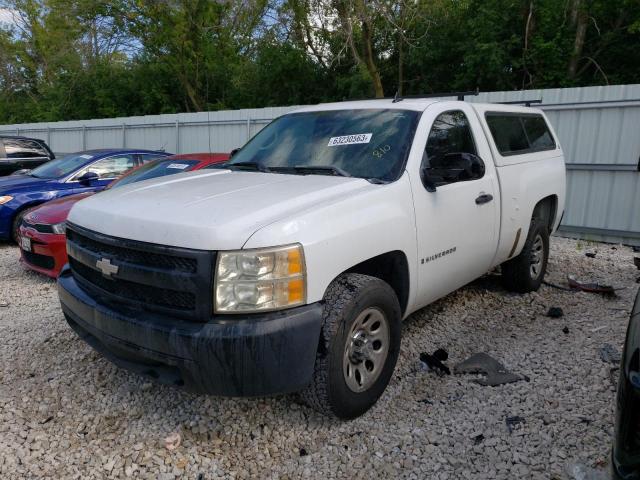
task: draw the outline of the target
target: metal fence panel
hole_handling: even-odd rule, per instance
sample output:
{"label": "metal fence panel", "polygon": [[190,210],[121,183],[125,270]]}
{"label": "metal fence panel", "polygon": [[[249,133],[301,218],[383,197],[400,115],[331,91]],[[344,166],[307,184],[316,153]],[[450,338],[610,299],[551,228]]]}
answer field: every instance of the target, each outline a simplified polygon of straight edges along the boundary
{"label": "metal fence panel", "polygon": [[[520,91],[486,92],[466,98],[471,102],[496,102],[542,100],[541,105],[558,134],[567,162],[567,203],[561,233],[593,239],[640,245],[640,99],[640,85],[611,86]],[[227,111],[188,113],[0,126],[0,134],[19,134],[44,139],[57,154],[93,148],[124,147],[159,149],[178,153],[199,152],[227,152],[242,145],[273,119],[298,107],[291,106]]]}

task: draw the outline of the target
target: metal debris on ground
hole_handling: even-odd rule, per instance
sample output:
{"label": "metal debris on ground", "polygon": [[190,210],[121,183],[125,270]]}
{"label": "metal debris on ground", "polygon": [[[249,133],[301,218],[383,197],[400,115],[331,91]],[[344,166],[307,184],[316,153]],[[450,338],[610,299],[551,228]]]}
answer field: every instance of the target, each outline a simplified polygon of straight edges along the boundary
{"label": "metal debris on ground", "polygon": [[615,288],[611,286],[607,285],[602,285],[597,283],[593,283],[581,282],[574,277],[570,275],[567,277],[568,281],[569,287],[575,290],[580,290],[585,292],[594,293],[599,293],[607,295],[615,295],[616,290],[620,290],[623,288]]}
{"label": "metal debris on ground", "polygon": [[525,376],[515,374],[507,370],[505,366],[488,354],[481,352],[473,355],[454,367],[454,373],[459,374],[484,374],[487,378],[477,379],[473,379],[474,382],[484,386],[495,386],[529,379]]}
{"label": "metal debris on ground", "polygon": [[512,434],[514,430],[516,430],[519,425],[525,423],[526,423],[526,419],[522,417],[518,416],[510,416],[505,418],[505,422],[510,434]]}
{"label": "metal debris on ground", "polygon": [[443,362],[448,359],[448,353],[443,349],[437,349],[432,355],[425,352],[420,353],[420,361],[424,363],[429,369],[433,370],[440,376],[446,375],[450,375],[450,370]]}
{"label": "metal debris on ground", "polygon": [[621,355],[619,351],[612,345],[607,343],[602,346],[599,351],[601,360],[606,363],[619,364],[621,360]]}
{"label": "metal debris on ground", "polygon": [[547,312],[546,316],[552,318],[559,318],[563,316],[564,314],[562,308],[558,307],[550,307]]}

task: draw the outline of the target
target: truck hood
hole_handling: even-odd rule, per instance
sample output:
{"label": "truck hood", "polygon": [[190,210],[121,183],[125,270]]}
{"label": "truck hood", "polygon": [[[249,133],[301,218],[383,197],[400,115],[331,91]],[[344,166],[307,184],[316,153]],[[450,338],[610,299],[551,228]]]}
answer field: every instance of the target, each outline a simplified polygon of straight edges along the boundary
{"label": "truck hood", "polygon": [[91,230],[118,237],[165,245],[208,250],[240,249],[253,233],[265,226],[320,204],[337,201],[361,191],[377,187],[362,179],[317,175],[293,175],[222,170],[202,170],[137,183],[104,192],[74,205],[68,217],[70,222]]}

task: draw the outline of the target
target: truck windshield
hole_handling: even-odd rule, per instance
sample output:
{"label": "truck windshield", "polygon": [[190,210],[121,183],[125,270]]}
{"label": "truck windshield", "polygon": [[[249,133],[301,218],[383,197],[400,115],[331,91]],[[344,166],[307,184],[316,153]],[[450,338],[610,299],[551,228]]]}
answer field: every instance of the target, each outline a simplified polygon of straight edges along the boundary
{"label": "truck windshield", "polygon": [[53,179],[63,177],[73,172],[85,164],[93,157],[87,154],[71,154],[55,160],[50,161],[34,169],[30,173],[30,175],[37,178],[46,179]]}
{"label": "truck windshield", "polygon": [[227,166],[252,169],[265,172],[307,174],[323,174],[349,176],[384,181],[394,181],[400,176],[412,141],[419,112],[406,110],[378,109],[319,111],[290,114],[277,119],[262,130],[234,156]]}

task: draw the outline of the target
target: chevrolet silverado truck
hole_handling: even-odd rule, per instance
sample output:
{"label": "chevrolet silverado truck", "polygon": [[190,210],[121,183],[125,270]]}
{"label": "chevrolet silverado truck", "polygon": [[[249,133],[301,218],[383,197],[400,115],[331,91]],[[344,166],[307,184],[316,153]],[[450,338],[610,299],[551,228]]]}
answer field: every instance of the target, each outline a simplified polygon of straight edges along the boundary
{"label": "chevrolet silverado truck", "polygon": [[560,224],[565,200],[565,164],[560,144],[542,111],[527,107],[412,98],[313,105],[282,116],[265,127],[222,167],[136,183],[78,202],[70,212],[66,228],[69,263],[58,278],[59,297],[66,320],[82,339],[117,365],[165,383],[215,395],[258,396],[298,392],[307,405],[345,420],[363,414],[378,400],[391,379],[400,350],[401,324],[410,314],[500,266],[505,288],[518,292],[536,291],[544,278],[549,252],[549,236]]}

